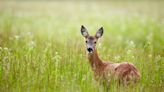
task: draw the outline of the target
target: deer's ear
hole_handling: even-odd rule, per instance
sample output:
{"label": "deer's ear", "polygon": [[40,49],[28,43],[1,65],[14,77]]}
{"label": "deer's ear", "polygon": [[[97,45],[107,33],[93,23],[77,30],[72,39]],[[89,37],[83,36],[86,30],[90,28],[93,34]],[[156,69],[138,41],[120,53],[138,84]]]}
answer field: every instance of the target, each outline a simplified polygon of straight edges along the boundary
{"label": "deer's ear", "polygon": [[81,28],[81,33],[86,39],[89,35],[86,28],[82,25]]}
{"label": "deer's ear", "polygon": [[99,38],[103,35],[103,27],[101,27],[96,33],[95,37],[98,39]]}

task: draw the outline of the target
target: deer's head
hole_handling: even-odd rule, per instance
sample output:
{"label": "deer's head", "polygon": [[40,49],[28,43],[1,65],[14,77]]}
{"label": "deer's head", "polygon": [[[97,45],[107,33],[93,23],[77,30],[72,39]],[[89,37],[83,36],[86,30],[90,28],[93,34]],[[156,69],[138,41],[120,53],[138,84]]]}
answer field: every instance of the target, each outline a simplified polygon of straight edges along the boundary
{"label": "deer's head", "polygon": [[89,54],[90,53],[91,55],[91,52],[92,54],[95,49],[96,44],[98,40],[103,34],[103,27],[102,27],[98,30],[94,36],[90,36],[86,28],[82,25],[81,28],[81,33],[83,36],[84,38],[85,36],[86,42],[85,40],[86,44],[86,48]]}

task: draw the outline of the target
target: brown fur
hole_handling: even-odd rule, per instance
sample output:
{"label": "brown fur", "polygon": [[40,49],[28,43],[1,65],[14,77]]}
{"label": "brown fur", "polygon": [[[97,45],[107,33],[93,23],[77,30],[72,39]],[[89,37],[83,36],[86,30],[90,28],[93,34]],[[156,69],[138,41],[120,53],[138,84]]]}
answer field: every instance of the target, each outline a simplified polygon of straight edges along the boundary
{"label": "brown fur", "polygon": [[103,62],[102,62],[98,56],[96,49],[94,49],[93,54],[89,54],[88,57],[89,60],[93,71],[94,71],[94,75],[96,80],[105,80],[109,82],[114,79],[116,79],[119,83],[128,84],[129,84],[130,81],[136,82],[137,81],[140,79],[140,74],[139,72],[134,65],[127,62],[119,63]]}
{"label": "brown fur", "polygon": [[104,83],[104,80],[108,82],[110,82],[112,80],[118,80],[119,83],[128,84],[130,84],[128,83],[132,81],[134,82],[138,81],[140,78],[140,74],[139,72],[134,65],[127,62],[119,63],[103,62],[98,56],[98,54],[96,50],[96,43],[99,38],[103,35],[103,27],[102,27],[96,32],[95,36],[90,36],[89,33],[88,33],[86,28],[82,25],[81,28],[81,33],[86,40],[86,46],[89,53],[88,54],[88,58],[91,65],[93,72],[94,70],[95,79],[98,80],[102,81],[102,79]]}

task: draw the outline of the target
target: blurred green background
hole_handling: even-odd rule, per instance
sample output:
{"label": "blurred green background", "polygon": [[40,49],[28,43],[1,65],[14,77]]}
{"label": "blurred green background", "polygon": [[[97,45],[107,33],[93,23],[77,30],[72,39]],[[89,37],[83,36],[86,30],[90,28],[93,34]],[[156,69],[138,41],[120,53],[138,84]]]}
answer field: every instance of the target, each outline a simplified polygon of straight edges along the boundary
{"label": "blurred green background", "polygon": [[90,34],[94,35],[97,30],[101,27],[104,27],[104,34],[97,44],[97,49],[102,60],[114,62],[120,62],[127,61],[135,64],[140,71],[142,76],[140,82],[135,85],[137,86],[117,87],[113,83],[110,88],[111,92],[162,92],[164,89],[164,20],[164,2],[161,0],[124,0],[97,1],[93,0],[85,1],[80,0],[76,1],[38,1],[18,1],[10,0],[8,1],[0,1],[0,92],[47,92],[47,91],[54,92],[104,92],[102,85],[95,81],[93,77],[93,73],[87,59],[85,44],[85,39],[81,36],[80,29],[81,25],[84,25],[88,30]]}

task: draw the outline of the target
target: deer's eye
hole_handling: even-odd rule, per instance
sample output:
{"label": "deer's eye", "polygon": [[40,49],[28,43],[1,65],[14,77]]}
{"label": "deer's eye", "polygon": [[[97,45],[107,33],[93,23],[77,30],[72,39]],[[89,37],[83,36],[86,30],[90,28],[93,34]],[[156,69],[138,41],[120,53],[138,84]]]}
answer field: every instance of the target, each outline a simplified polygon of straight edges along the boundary
{"label": "deer's eye", "polygon": [[85,42],[88,43],[88,41]]}
{"label": "deer's eye", "polygon": [[96,41],[93,43],[96,44]]}

